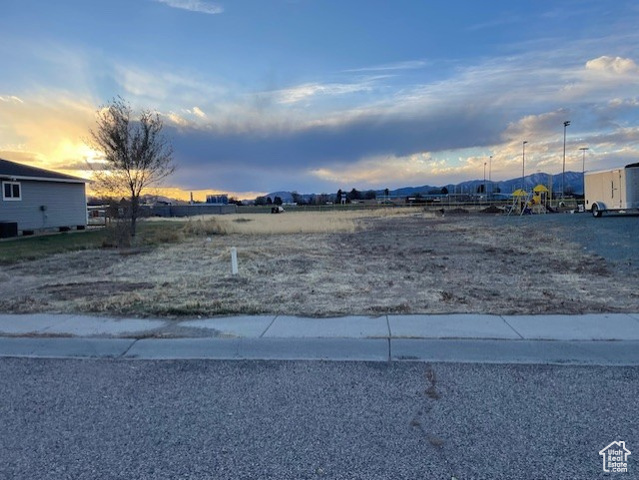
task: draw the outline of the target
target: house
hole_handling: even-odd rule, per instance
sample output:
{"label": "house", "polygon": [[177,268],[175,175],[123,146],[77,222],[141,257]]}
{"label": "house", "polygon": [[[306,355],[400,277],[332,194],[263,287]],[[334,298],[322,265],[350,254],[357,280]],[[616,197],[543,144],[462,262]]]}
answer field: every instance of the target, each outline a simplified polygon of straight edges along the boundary
{"label": "house", "polygon": [[87,223],[87,212],[85,188],[86,180],[79,178],[6,160],[0,158],[0,180],[1,186],[0,209],[0,237],[16,235],[20,232],[24,234],[30,234],[37,230],[54,229],[67,230],[71,228],[84,229]]}

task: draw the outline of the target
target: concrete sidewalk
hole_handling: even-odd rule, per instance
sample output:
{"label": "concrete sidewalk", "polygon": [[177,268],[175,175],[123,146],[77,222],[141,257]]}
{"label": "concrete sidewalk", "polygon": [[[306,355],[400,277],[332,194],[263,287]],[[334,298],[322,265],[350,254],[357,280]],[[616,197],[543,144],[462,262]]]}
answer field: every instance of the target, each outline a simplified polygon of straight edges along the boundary
{"label": "concrete sidewalk", "polygon": [[259,316],[242,316],[189,320],[130,319],[80,315],[46,314],[0,315],[0,337],[55,337],[146,338],[302,338],[399,339],[478,339],[521,340],[639,340],[639,314],[627,314],[543,315],[510,316],[473,314],[425,315],[387,315],[376,317],[353,316],[333,318],[313,318],[265,315]]}
{"label": "concrete sidewalk", "polygon": [[435,315],[393,315],[374,317],[307,318],[284,316],[243,316],[194,320],[121,319],[80,315],[27,314],[23,315],[0,315],[0,356],[55,357],[95,357],[157,359],[210,358],[220,359],[339,360],[371,360],[378,361],[401,360],[533,363],[639,365],[639,314],[608,314],[513,316],[469,314]]}

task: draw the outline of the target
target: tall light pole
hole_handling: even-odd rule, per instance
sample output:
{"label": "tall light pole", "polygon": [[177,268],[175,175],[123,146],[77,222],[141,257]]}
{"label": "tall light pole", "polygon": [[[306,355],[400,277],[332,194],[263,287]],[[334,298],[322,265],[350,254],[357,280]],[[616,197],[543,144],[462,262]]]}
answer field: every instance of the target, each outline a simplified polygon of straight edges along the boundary
{"label": "tall light pole", "polygon": [[521,187],[522,191],[525,190],[524,185],[525,164],[525,145],[529,142],[527,141],[523,141],[522,148],[522,180]]}
{"label": "tall light pole", "polygon": [[487,163],[485,161],[484,163],[484,167],[483,184],[484,186],[483,191],[485,199],[487,197],[486,178],[486,167]]}
{"label": "tall light pole", "polygon": [[563,157],[562,178],[562,187],[561,196],[562,200],[564,198],[565,186],[565,168],[566,146],[566,132],[567,126],[569,126],[571,122],[569,121],[565,121],[563,122],[564,128],[563,150]]}
{"label": "tall light pole", "polygon": [[582,151],[582,173],[583,189],[584,199],[585,197],[585,154],[588,149],[590,148],[586,147],[581,147],[578,149]]}

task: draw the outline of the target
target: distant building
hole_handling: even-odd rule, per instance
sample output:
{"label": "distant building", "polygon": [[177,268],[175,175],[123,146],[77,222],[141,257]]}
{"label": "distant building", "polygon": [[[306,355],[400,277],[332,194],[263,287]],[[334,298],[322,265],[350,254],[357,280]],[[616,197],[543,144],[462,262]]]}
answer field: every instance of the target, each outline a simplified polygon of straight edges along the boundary
{"label": "distant building", "polygon": [[206,198],[206,204],[219,205],[228,205],[229,201],[228,199],[228,195],[224,194],[220,195],[207,195]]}
{"label": "distant building", "polygon": [[3,231],[10,231],[14,226],[16,231],[22,233],[54,228],[61,229],[75,228],[84,229],[87,223],[87,209],[85,187],[87,180],[6,160],[0,158],[0,180],[2,191],[0,199],[0,224],[4,225]]}

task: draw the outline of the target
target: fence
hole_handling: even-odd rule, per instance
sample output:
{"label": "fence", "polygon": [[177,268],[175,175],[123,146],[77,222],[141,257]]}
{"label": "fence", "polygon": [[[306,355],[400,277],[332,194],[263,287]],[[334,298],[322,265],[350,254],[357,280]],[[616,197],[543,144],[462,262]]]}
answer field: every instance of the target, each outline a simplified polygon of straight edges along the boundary
{"label": "fence", "polygon": [[200,204],[195,204],[191,205],[167,205],[145,206],[140,206],[140,217],[186,217],[200,215],[210,215],[214,214],[219,215],[237,213],[237,205],[222,205]]}

